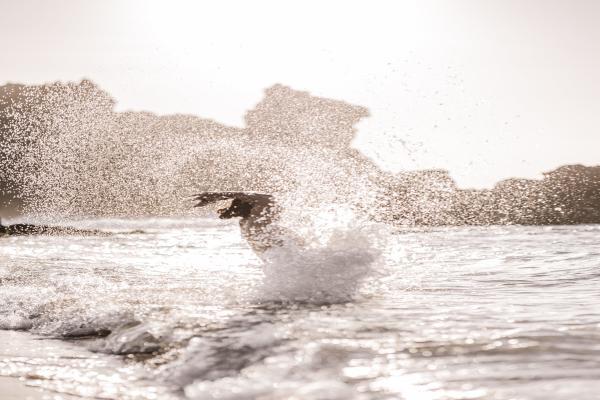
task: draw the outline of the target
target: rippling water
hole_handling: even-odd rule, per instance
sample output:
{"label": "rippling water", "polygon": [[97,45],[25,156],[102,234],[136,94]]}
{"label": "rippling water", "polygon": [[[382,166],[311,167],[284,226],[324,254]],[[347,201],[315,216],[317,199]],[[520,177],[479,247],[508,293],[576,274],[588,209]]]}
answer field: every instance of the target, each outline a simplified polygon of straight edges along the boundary
{"label": "rippling water", "polygon": [[0,238],[0,328],[31,331],[24,340],[29,349],[47,342],[46,350],[23,352],[4,350],[0,359],[0,375],[28,377],[30,384],[61,392],[111,399],[490,399],[599,399],[600,387],[600,226],[451,228],[386,232],[387,239],[373,247],[363,232],[342,232],[322,247],[308,252],[283,251],[264,265],[242,241],[236,223],[199,219],[111,220],[81,222],[78,226],[99,228],[115,233],[105,237],[18,237]]}

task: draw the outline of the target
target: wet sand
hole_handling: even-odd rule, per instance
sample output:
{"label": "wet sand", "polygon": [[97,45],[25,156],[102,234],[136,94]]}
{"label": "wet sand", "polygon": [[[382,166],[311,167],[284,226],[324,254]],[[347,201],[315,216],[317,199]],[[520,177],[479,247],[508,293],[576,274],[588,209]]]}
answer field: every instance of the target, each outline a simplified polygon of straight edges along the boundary
{"label": "wet sand", "polygon": [[[9,331],[0,330],[0,399],[5,400],[81,400],[86,398],[62,394],[28,385],[27,374],[18,365],[33,361],[39,357],[55,357],[68,356],[68,346],[63,346],[59,341],[51,340],[40,340],[35,336],[25,332]],[[57,349],[63,350],[57,353]]]}
{"label": "wet sand", "polygon": [[2,400],[86,400],[86,398],[62,394],[50,391],[47,391],[37,387],[27,386],[26,381],[18,378],[8,377],[0,377],[0,392]]}
{"label": "wet sand", "polygon": [[0,392],[3,400],[40,400],[44,399],[44,392],[40,389],[26,386],[25,382],[17,378],[5,377],[0,377]]}

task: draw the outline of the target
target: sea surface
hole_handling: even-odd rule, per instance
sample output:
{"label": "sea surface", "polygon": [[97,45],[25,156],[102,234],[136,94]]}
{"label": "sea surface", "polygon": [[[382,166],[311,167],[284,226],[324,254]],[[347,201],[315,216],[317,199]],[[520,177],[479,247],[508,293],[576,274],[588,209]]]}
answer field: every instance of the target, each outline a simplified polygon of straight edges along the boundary
{"label": "sea surface", "polygon": [[[6,339],[0,360],[0,376],[24,377],[28,384],[88,398],[117,399],[284,399],[293,400],[408,399],[535,399],[600,400],[600,226],[500,227],[470,227],[390,230],[375,226],[343,228],[310,249],[285,248],[259,259],[242,239],[236,222],[204,218],[162,219],[78,221],[76,227],[97,228],[113,234],[106,236],[0,237],[0,329],[22,332],[17,339]],[[10,340],[26,345],[32,351],[10,350]]]}

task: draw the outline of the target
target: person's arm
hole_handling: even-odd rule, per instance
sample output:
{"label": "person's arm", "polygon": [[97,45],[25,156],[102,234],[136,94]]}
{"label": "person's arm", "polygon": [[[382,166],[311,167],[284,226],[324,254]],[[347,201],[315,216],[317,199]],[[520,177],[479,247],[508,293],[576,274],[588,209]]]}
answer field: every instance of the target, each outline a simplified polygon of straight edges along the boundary
{"label": "person's arm", "polygon": [[192,196],[194,200],[199,202],[194,207],[202,207],[219,201],[231,199],[238,199],[258,206],[261,208],[265,208],[274,205],[275,201],[272,195],[260,193],[246,192],[204,192]]}

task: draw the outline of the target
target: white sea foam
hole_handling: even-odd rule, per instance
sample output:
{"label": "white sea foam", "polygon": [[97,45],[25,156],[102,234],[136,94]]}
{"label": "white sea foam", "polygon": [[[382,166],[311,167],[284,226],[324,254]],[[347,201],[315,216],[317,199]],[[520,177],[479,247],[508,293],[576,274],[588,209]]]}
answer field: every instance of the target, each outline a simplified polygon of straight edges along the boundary
{"label": "white sea foam", "polygon": [[308,382],[297,382],[293,381],[285,382],[256,381],[252,379],[242,378],[224,378],[219,380],[198,382],[185,388],[185,394],[189,399],[198,400],[250,400],[259,398],[272,399],[332,400],[350,400],[366,398],[358,393],[349,385],[333,379],[329,380],[325,379]]}
{"label": "white sea foam", "polygon": [[285,301],[316,303],[337,303],[353,300],[365,279],[378,273],[377,262],[381,254],[382,235],[378,231],[382,228],[375,225],[351,226],[334,228],[305,247],[286,242],[285,246],[269,249],[263,256],[264,263],[263,268],[264,278],[258,296],[261,301]]}
{"label": "white sea foam", "polygon": [[[175,398],[206,399],[295,399],[470,398],[480,395],[501,399],[517,398],[593,400],[600,389],[599,356],[593,349],[600,339],[596,306],[600,300],[597,241],[600,226],[538,227],[471,227],[404,230],[401,235],[390,235],[379,227],[335,214],[335,210],[317,213],[316,223],[300,235],[308,241],[306,248],[283,247],[264,263],[255,256],[241,237],[235,221],[204,219],[112,221],[99,221],[101,228],[120,232],[141,229],[148,234],[118,234],[105,237],[16,237],[0,239],[0,328],[30,330],[33,334],[86,339],[73,341],[71,356],[62,358],[46,349],[51,340],[31,341],[40,345],[40,353],[32,357],[23,347],[4,345],[14,356],[1,354],[0,375],[44,377],[36,382],[53,390],[117,400],[129,398],[167,398],[163,390],[176,389]],[[132,375],[133,361],[120,368],[116,358],[86,353],[84,346],[97,351],[120,354],[145,353],[146,363]],[[359,300],[341,304],[327,304],[350,298]],[[131,380],[139,374],[152,382]],[[260,302],[246,301],[256,295]]]}
{"label": "white sea foam", "polygon": [[367,398],[349,384],[342,381],[340,377],[342,371],[338,368],[341,362],[339,355],[346,355],[345,349],[339,348],[335,349],[336,356],[328,360],[328,354],[332,349],[328,345],[312,344],[303,349],[295,349],[286,353],[269,356],[260,361],[244,368],[235,375],[210,380],[198,379],[184,387],[184,392],[187,398],[194,400],[247,400],[260,398],[269,399],[337,400],[359,400]]}
{"label": "white sea foam", "polygon": [[33,325],[32,321],[20,311],[16,311],[6,315],[0,315],[0,330],[26,330],[30,329]]}

